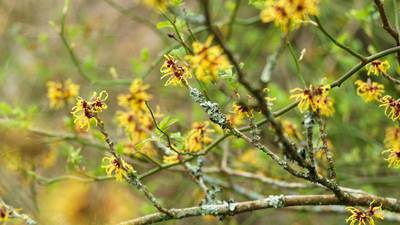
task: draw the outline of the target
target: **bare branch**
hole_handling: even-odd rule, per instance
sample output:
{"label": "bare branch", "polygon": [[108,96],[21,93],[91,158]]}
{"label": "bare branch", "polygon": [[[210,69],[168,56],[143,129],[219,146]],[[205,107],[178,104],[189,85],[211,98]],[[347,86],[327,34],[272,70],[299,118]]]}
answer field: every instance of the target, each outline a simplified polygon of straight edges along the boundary
{"label": "bare branch", "polygon": [[171,213],[175,216],[171,217],[161,213],[156,213],[152,214],[128,221],[120,223],[119,225],[140,225],[151,224],[163,221],[173,220],[191,217],[209,215],[219,216],[224,215],[230,216],[246,212],[271,208],[282,208],[294,206],[332,205],[368,206],[373,201],[379,204],[382,204],[382,208],[394,212],[400,212],[400,201],[396,199],[363,194],[352,194],[346,203],[342,202],[334,195],[304,195],[270,196],[266,198],[258,200],[233,203],[227,203],[186,208],[176,209],[171,209]]}

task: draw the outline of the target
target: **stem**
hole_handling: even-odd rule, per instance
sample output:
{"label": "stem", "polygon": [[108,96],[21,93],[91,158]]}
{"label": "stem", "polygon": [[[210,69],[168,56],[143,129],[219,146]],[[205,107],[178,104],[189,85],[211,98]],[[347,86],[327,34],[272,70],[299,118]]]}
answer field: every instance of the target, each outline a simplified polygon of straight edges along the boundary
{"label": "stem", "polygon": [[58,33],[60,38],[70,57],[73,63],[77,69],[79,74],[88,81],[92,81],[91,77],[84,72],[79,61],[77,57],[67,40],[65,34],[65,24],[69,1],[67,0],[65,0],[65,4],[63,10],[61,20],[61,25],[60,32]]}
{"label": "stem", "polygon": [[228,40],[230,39],[233,31],[233,26],[235,22],[235,20],[237,16],[239,8],[241,1],[242,0],[236,0],[235,2],[235,6],[232,13],[231,14],[228,24],[228,30],[227,35],[226,35]]}
{"label": "stem", "polygon": [[318,24],[318,28],[322,31],[322,33],[326,36],[336,45],[340,48],[341,48],[349,53],[353,56],[357,58],[361,61],[366,61],[366,57],[354,51],[348,47],[340,43],[327,32],[320,22],[318,18],[318,17],[315,16],[314,19],[315,19],[317,24]]}
{"label": "stem", "polygon": [[[382,1],[380,0],[374,0],[376,6],[380,15],[381,20],[383,29],[387,31],[387,32],[395,41],[397,46],[400,46],[400,42],[399,33],[394,29],[390,23],[385,11],[384,5]],[[397,56],[398,63],[400,63],[400,53],[398,53]],[[396,15],[399,12],[395,12]]]}

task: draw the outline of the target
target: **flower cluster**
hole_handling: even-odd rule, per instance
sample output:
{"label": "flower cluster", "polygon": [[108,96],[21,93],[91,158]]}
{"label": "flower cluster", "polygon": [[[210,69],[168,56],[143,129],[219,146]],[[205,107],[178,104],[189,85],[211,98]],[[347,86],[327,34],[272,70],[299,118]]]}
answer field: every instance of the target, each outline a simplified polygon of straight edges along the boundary
{"label": "flower cluster", "polygon": [[188,134],[185,140],[185,144],[187,152],[197,152],[201,151],[204,147],[212,142],[212,140],[209,135],[214,130],[209,129],[209,123],[207,122],[196,122],[192,124],[192,129]]}
{"label": "flower cluster", "polygon": [[382,205],[378,206],[373,206],[375,201],[371,201],[370,205],[367,210],[360,209],[353,207],[347,207],[346,210],[348,210],[351,214],[351,216],[345,221],[351,224],[349,225],[354,225],[358,222],[358,225],[366,225],[367,223],[370,225],[375,225],[375,223],[374,219],[378,219],[383,220],[384,218],[382,210]]}
{"label": "flower cluster", "polygon": [[380,100],[381,97],[384,91],[384,85],[380,84],[376,82],[371,82],[371,80],[369,78],[367,82],[365,82],[361,80],[357,80],[355,83],[357,86],[357,94],[363,98],[365,102],[369,102],[375,100]]}
{"label": "flower cluster", "polygon": [[253,109],[250,108],[244,104],[238,103],[234,103],[232,106],[232,113],[227,116],[227,118],[230,124],[234,126],[238,126],[243,124],[245,122],[243,121],[246,117],[247,118],[253,117]]}
{"label": "flower cluster", "polygon": [[[142,153],[148,155],[140,150],[143,150],[131,146],[136,146],[140,143],[149,138],[152,130],[154,130],[154,124],[151,115],[147,109],[146,102],[152,99],[152,96],[148,93],[149,85],[143,83],[142,79],[137,79],[133,81],[130,87],[130,90],[128,94],[122,94],[118,96],[118,104],[126,110],[116,112],[116,120],[119,127],[123,128],[129,139],[128,143],[126,143],[127,148],[123,149],[128,153],[132,153],[138,150]],[[159,113],[155,113],[156,118],[160,116]],[[146,149],[151,146],[146,145]],[[152,151],[144,151],[148,153]],[[133,148],[135,151],[131,151]]]}
{"label": "flower cluster", "polygon": [[301,133],[299,131],[296,125],[292,122],[287,120],[284,120],[281,122],[282,126],[284,132],[287,137],[293,140],[295,140],[299,141],[303,139],[303,137]]}
{"label": "flower cluster", "polygon": [[161,11],[162,12],[166,11],[169,5],[170,7],[171,3],[171,0],[144,0],[144,4],[150,8]]}
{"label": "flower cluster", "polygon": [[194,73],[199,80],[206,82],[215,81],[218,77],[218,73],[229,68],[230,66],[229,62],[227,58],[223,53],[223,50],[218,46],[212,46],[213,36],[209,36],[205,43],[197,42],[198,41],[192,43],[193,51],[193,55],[187,56],[187,59],[191,65],[194,69]]}
{"label": "flower cluster", "polygon": [[384,144],[386,149],[383,153],[388,153],[388,158],[386,159],[389,163],[389,167],[399,168],[400,166],[400,128],[398,127],[390,127],[386,129],[385,136]]}
{"label": "flower cluster", "polygon": [[248,106],[244,104],[238,103],[237,103],[233,105],[233,109],[234,113],[242,116],[243,117],[253,117],[253,109],[252,109]]}
{"label": "flower cluster", "polygon": [[122,181],[127,177],[129,172],[135,172],[132,166],[123,160],[124,159],[117,158],[114,156],[105,156],[102,160],[103,164],[102,169],[103,167],[106,171],[107,176],[111,176],[115,175],[116,180],[118,181]]}
{"label": "flower cluster", "polygon": [[367,67],[368,75],[373,74],[377,76],[381,74],[382,73],[387,73],[387,72],[390,67],[390,65],[388,61],[386,59],[385,61],[375,60],[376,61],[372,61]]}
{"label": "flower cluster", "polygon": [[312,85],[310,85],[309,88],[304,89],[296,88],[290,91],[292,92],[291,98],[296,99],[299,103],[298,107],[302,113],[303,112],[310,110],[314,112],[318,112],[322,115],[327,116],[332,116],[335,111],[333,105],[333,99],[329,97],[330,85],[322,85],[315,87]]}
{"label": "flower cluster", "polygon": [[163,156],[163,163],[166,164],[175,164],[179,162],[179,155],[176,153],[174,152],[169,155],[167,155]]}
{"label": "flower cluster", "polygon": [[380,101],[381,103],[380,107],[385,107],[385,114],[386,116],[394,121],[398,120],[400,117],[400,99],[396,99],[391,96],[387,95],[383,97],[382,97]]}
{"label": "flower cluster", "polygon": [[66,103],[72,103],[74,99],[78,96],[80,87],[78,86],[80,85],[75,84],[69,79],[64,82],[65,83],[51,81],[47,82],[48,91],[47,94],[48,98],[50,102],[50,107],[55,109],[59,109],[63,107]]}
{"label": "flower cluster", "polygon": [[181,63],[171,55],[165,55],[166,60],[165,61],[160,70],[160,72],[164,75],[160,78],[168,77],[167,82],[166,80],[165,86],[171,85],[175,86],[179,85],[181,86],[182,84],[186,86],[187,84],[187,79],[191,78],[192,76],[187,66],[181,65]]}
{"label": "flower cluster", "polygon": [[135,79],[131,85],[129,90],[130,90],[128,94],[123,94],[118,96],[118,104],[121,106],[131,108],[135,110],[146,109],[145,102],[150,100],[152,96],[147,92],[150,86],[148,84],[144,84],[142,80],[140,79]]}
{"label": "flower cluster", "polygon": [[81,129],[89,130],[91,122],[92,121],[97,124],[97,115],[98,113],[103,111],[103,110],[107,109],[107,104],[106,106],[105,102],[108,97],[108,95],[106,91],[101,91],[98,95],[95,91],[94,93],[90,99],[91,100],[86,100],[80,97],[77,98],[77,100],[76,104],[72,109],[71,115],[72,114],[74,118],[74,123],[78,125]]}
{"label": "flower cluster", "polygon": [[128,111],[117,111],[116,116],[117,123],[118,123],[120,127],[124,129],[127,134],[129,135],[131,141],[138,142],[147,138],[149,133],[154,127],[151,115],[147,114],[142,111],[137,111],[132,110]]}
{"label": "flower cluster", "polygon": [[153,159],[158,156],[158,149],[156,149],[151,141],[146,141],[146,139],[141,139],[142,141],[138,143],[136,140],[136,142],[129,140],[121,140],[120,142],[123,149],[123,152],[127,155],[132,156],[139,159],[143,159],[146,160],[150,158]]}
{"label": "flower cluster", "polygon": [[265,4],[265,8],[261,12],[261,21],[265,23],[271,22],[273,21],[276,25],[280,27],[283,32],[286,32],[290,30],[298,27],[301,21],[306,20],[309,16],[318,14],[318,0],[267,0]]}

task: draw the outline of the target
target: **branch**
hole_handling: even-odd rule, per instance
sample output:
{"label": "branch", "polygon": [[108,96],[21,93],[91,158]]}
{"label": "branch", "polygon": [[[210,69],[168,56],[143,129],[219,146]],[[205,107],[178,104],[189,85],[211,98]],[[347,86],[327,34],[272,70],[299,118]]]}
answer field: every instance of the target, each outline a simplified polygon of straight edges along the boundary
{"label": "branch", "polygon": [[316,117],[319,127],[320,138],[322,142],[322,149],[324,152],[329,165],[328,169],[329,175],[328,177],[331,179],[336,180],[336,171],[332,152],[328,149],[328,144],[326,128],[326,123],[323,118],[319,115],[316,116]]}
{"label": "branch", "polygon": [[[136,187],[139,191],[143,193],[147,199],[147,200],[151,202],[153,206],[163,213],[170,216],[171,215],[168,209],[164,208],[158,200],[147,188],[140,180],[140,178],[135,174],[136,172],[130,170],[122,167],[127,173],[128,176],[124,176],[124,179],[130,184]],[[114,145],[114,144],[105,128],[104,123],[104,122],[95,115],[95,117],[97,121],[97,128],[102,134],[109,148],[108,150],[110,154],[114,156],[116,160],[118,160],[119,165],[124,165],[121,158],[115,150]]]}
{"label": "branch", "polygon": [[64,46],[66,49],[73,63],[77,69],[79,74],[88,81],[92,81],[91,77],[84,72],[78,59],[71,46],[68,42],[65,35],[65,23],[66,17],[68,10],[69,4],[69,0],[65,0],[64,7],[62,12],[61,23],[60,31],[58,33]]}
{"label": "branch", "polygon": [[235,3],[234,9],[233,10],[230,16],[230,18],[228,24],[228,31],[226,36],[228,40],[231,36],[233,31],[233,26],[235,22],[239,9],[239,8],[241,1],[242,0],[236,0]]}
{"label": "branch", "polygon": [[344,203],[337,199],[335,195],[286,195],[274,196],[272,195],[264,199],[234,203],[229,203],[210,205],[206,205],[195,207],[176,209],[171,209],[172,217],[166,215],[161,213],[156,213],[152,214],[128,221],[120,223],[119,225],[140,225],[151,224],[163,221],[174,220],[190,217],[209,215],[220,216],[230,216],[246,212],[271,208],[282,208],[294,206],[332,205],[366,206],[368,206],[373,200],[378,204],[382,204],[382,208],[394,212],[400,212],[400,202],[398,199],[388,198],[364,194],[354,194],[349,197],[348,202]]}
{"label": "branch", "polygon": [[[26,224],[30,225],[34,225],[38,224],[38,223],[27,215],[19,212],[21,210],[16,209],[13,207],[9,205],[7,205],[0,197],[0,210],[2,214],[6,214],[8,218],[14,218],[23,220]],[[0,222],[5,222],[1,224],[6,224],[7,222],[7,220],[3,221],[4,220],[0,220]],[[3,219],[3,217],[0,218],[1,219]]]}
{"label": "branch", "polygon": [[[382,23],[382,27],[392,36],[395,41],[397,46],[400,46],[400,42],[399,33],[394,29],[390,23],[386,14],[383,2],[380,0],[374,0],[375,4],[377,7]],[[400,53],[398,53],[397,56],[398,61],[400,64]],[[396,11],[395,13],[397,13]]]}
{"label": "branch", "polygon": [[400,80],[396,79],[387,73],[385,72],[382,73],[382,74],[385,78],[394,83],[398,85],[400,85]]}
{"label": "branch", "polygon": [[340,43],[327,32],[320,22],[318,18],[318,17],[315,16],[314,18],[318,26],[318,27],[324,35],[328,37],[335,45],[351,54],[353,56],[357,58],[361,61],[365,61],[367,59],[364,56],[354,51],[348,47]]}
{"label": "branch", "polygon": [[[357,63],[357,64],[344,74],[336,80],[331,83],[330,86],[332,88],[340,87],[345,81],[351,77],[365,66],[371,62],[378,59],[386,56],[393,53],[400,52],[400,46],[396,46],[398,47],[393,47],[369,56],[370,57],[366,57],[366,61]],[[299,101],[295,101],[284,107],[272,113],[274,117],[278,117],[283,115],[295,108],[299,103]],[[268,122],[268,120],[267,119],[263,119],[257,122],[258,127],[259,126],[264,124]],[[238,130],[243,131],[248,131],[252,128],[249,126],[245,126]]]}
{"label": "branch", "polygon": [[235,176],[244,178],[257,180],[265,184],[271,185],[272,187],[276,188],[297,189],[306,188],[310,188],[319,187],[315,185],[309,185],[301,183],[288,182],[286,181],[275,179],[268,177],[265,176],[261,174],[256,174],[244,171],[235,170],[231,168],[227,167],[222,167],[221,170],[225,173],[232,176]]}

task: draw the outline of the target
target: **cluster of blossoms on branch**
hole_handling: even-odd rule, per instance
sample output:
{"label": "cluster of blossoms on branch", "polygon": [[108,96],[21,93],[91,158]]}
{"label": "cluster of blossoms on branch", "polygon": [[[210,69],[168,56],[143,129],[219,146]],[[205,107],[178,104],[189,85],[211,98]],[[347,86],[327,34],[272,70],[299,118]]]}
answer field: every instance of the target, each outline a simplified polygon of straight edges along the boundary
{"label": "cluster of blossoms on branch", "polygon": [[197,78],[202,81],[205,82],[215,81],[218,77],[218,72],[230,68],[230,64],[227,58],[223,53],[223,51],[220,46],[215,45],[211,45],[212,43],[213,37],[209,36],[204,44],[195,40],[192,45],[193,49],[193,55],[188,55],[187,58],[188,61],[192,67]]}
{"label": "cluster of blossoms on branch", "polygon": [[330,116],[334,114],[335,110],[333,106],[334,102],[332,98],[329,97],[330,85],[320,85],[315,87],[311,84],[308,88],[303,89],[297,88],[291,90],[292,93],[291,98],[295,99],[295,100],[299,101],[298,109],[302,112],[311,111],[315,113],[318,113],[324,116]]}
{"label": "cluster of blossoms on branch", "polygon": [[[149,92],[150,85],[143,82],[142,79],[135,79],[130,86],[129,93],[118,95],[118,104],[125,110],[120,110],[116,112],[116,120],[119,127],[123,128],[125,134],[128,138],[123,143],[123,150],[125,154],[134,155],[137,157],[154,157],[156,151],[151,141],[152,139],[152,134],[155,128],[153,119],[147,107],[146,103],[152,99],[152,96]],[[162,117],[158,109],[154,116],[158,118]]]}
{"label": "cluster of blossoms on branch", "polygon": [[318,15],[318,0],[267,0],[265,3],[265,8],[261,12],[261,21],[265,23],[273,22],[280,27],[283,32],[288,32],[288,31],[299,27],[302,22],[308,19],[309,16]]}
{"label": "cluster of blossoms on branch", "polygon": [[187,86],[187,80],[191,78],[192,74],[190,70],[192,70],[198,80],[208,83],[217,80],[220,71],[224,71],[230,68],[229,62],[226,56],[224,55],[222,50],[219,46],[211,45],[214,37],[210,36],[205,43],[202,43],[197,41],[193,42],[193,54],[187,56],[182,59],[178,59],[170,54],[165,55],[165,60],[160,70],[163,75],[162,78],[167,77],[166,86],[172,85],[174,86],[179,85],[183,85]]}
{"label": "cluster of blossoms on branch", "polygon": [[150,8],[157,10],[161,12],[162,12],[166,11],[169,6],[174,2],[170,0],[143,0],[144,4]]}
{"label": "cluster of blossoms on branch", "polygon": [[367,225],[367,223],[370,225],[375,225],[375,219],[378,219],[383,220],[384,218],[382,211],[382,205],[376,206],[374,206],[374,202],[375,201],[371,202],[369,207],[365,210],[354,207],[349,207],[345,208],[351,213],[351,215],[347,220],[347,222],[351,225]]}
{"label": "cluster of blossoms on branch", "polygon": [[[373,81],[369,77],[367,81],[358,80],[354,83],[357,87],[356,91],[358,95],[362,97],[365,102],[369,102],[374,101],[382,102],[384,99],[383,100],[382,95],[384,92],[384,85]],[[372,74],[372,75],[379,76],[379,75],[385,73],[385,75],[390,67],[390,64],[386,60],[384,61],[376,60],[372,62],[367,66],[368,76]]]}
{"label": "cluster of blossoms on branch", "polygon": [[48,91],[47,94],[48,97],[50,102],[50,107],[55,109],[59,109],[63,107],[66,103],[72,103],[74,102],[76,97],[79,95],[79,91],[80,87],[69,79],[67,79],[64,83],[52,81],[47,82]]}
{"label": "cluster of blossoms on branch", "polygon": [[131,165],[126,162],[122,159],[119,159],[112,155],[110,156],[105,156],[102,160],[103,163],[102,168],[104,168],[108,176],[112,176],[115,175],[116,182],[117,181],[122,181],[127,178],[129,172],[135,172],[135,171]]}
{"label": "cluster of blossoms on branch", "polygon": [[[385,107],[385,115],[389,118],[394,121],[398,121],[400,117],[400,100],[393,97],[389,95],[383,95],[384,91],[384,85],[376,82],[371,81],[371,77],[368,77],[367,81],[358,80],[354,83],[357,87],[357,94],[362,97],[365,102],[369,102],[374,101],[380,103],[380,107]],[[389,167],[393,167],[396,168],[400,167],[400,142],[399,131],[400,131],[398,127],[390,127],[386,129],[385,138],[384,144],[386,149],[383,153],[389,156],[385,159],[389,162]],[[376,60],[367,65],[368,76],[373,75],[377,77],[382,75],[387,77],[390,66],[389,62],[386,60],[384,61]]]}
{"label": "cluster of blossoms on branch", "polygon": [[183,85],[187,86],[187,80],[191,78],[193,76],[190,72],[188,67],[184,65],[181,65],[181,63],[171,55],[164,55],[165,59],[166,59],[160,70],[160,71],[163,75],[161,78],[167,77],[167,82],[166,80],[165,86],[173,85],[174,86],[178,85],[182,86]]}
{"label": "cluster of blossoms on branch", "polygon": [[99,121],[98,122],[97,114],[101,112],[109,107],[105,103],[108,97],[108,93],[105,91],[101,91],[100,93],[94,92],[90,99],[86,100],[81,97],[77,97],[77,101],[75,106],[72,109],[71,115],[72,114],[74,118],[74,123],[78,125],[80,128],[88,130],[93,122],[96,126]]}
{"label": "cluster of blossoms on branch", "polygon": [[384,145],[386,149],[383,153],[388,154],[388,158],[386,159],[389,163],[389,167],[400,168],[400,128],[398,127],[390,127],[386,129],[385,136]]}

